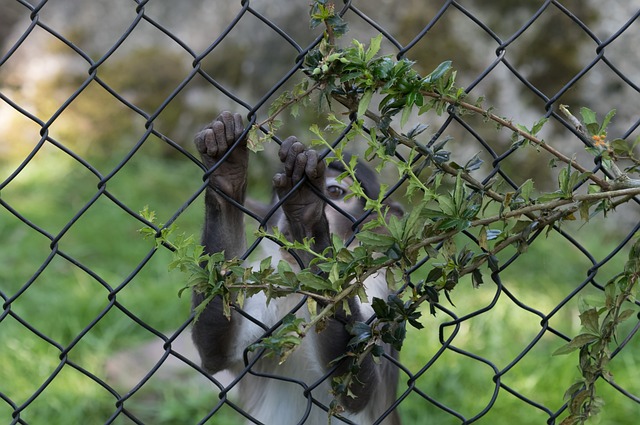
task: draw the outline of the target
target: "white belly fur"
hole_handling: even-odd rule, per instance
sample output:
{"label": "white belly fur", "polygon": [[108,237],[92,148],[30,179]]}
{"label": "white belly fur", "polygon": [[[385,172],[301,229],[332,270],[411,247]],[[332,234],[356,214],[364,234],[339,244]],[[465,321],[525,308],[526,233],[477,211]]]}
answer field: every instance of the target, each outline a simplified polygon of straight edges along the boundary
{"label": "white belly fur", "polygon": [[[305,388],[299,381],[309,386],[317,382],[326,372],[317,350],[318,339],[316,333],[312,331],[307,333],[302,342],[283,364],[278,364],[278,359],[262,357],[251,371],[293,379],[295,382],[263,377],[247,373],[240,379],[239,388],[240,406],[248,412],[256,419],[265,424],[285,425],[302,423],[313,425],[326,425],[329,421],[327,412],[311,402],[309,398],[304,396]],[[259,293],[245,300],[244,311],[270,328],[292,310],[301,301],[302,296],[296,294],[281,298],[271,300],[267,308],[265,294]],[[247,346],[257,341],[264,333],[264,329],[245,319],[241,319],[241,325],[235,341],[233,358],[242,359]],[[384,277],[380,276],[368,279],[366,291],[370,301],[374,296],[385,299],[388,291]],[[327,378],[312,391],[312,397],[328,407],[334,397],[330,393],[331,378]],[[357,414],[345,412],[343,416],[359,424],[373,423],[377,417],[370,417],[369,408]],[[302,306],[295,315],[309,319],[308,307]],[[373,310],[369,304],[364,304],[360,306],[365,316],[373,314]],[[243,373],[244,364],[240,363],[235,369],[234,373]],[[344,424],[344,422],[332,417],[330,424]],[[302,422],[309,408],[310,411],[306,421]]]}

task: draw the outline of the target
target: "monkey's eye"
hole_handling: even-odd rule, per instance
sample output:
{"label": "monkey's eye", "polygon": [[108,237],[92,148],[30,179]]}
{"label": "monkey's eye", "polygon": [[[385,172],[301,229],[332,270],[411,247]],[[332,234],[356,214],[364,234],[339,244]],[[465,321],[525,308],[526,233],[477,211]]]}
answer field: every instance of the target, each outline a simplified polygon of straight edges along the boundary
{"label": "monkey's eye", "polygon": [[340,199],[344,196],[345,192],[345,190],[341,187],[336,185],[332,185],[327,187],[327,194],[329,198],[334,199]]}

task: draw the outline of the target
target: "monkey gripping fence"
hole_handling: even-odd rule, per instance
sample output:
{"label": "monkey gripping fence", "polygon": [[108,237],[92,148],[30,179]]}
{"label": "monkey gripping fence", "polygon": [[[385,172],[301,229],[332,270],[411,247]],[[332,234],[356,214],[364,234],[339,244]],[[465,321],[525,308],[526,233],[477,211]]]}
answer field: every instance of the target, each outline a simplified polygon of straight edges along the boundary
{"label": "monkey gripping fence", "polygon": [[[236,104],[238,111],[246,110],[250,122],[255,122],[256,113],[267,108],[272,98],[289,80],[297,78],[306,53],[318,43],[320,35],[307,45],[297,44],[296,35],[277,25],[260,8],[260,2],[244,1],[237,5],[237,14],[218,38],[209,40],[207,48],[198,52],[154,19],[153,14],[144,8],[153,2],[131,2],[129,27],[107,53],[96,61],[65,37],[65,27],[51,27],[40,15],[56,2],[44,0],[36,5],[17,0],[22,14],[30,23],[16,42],[4,48],[0,64],[0,83],[4,64],[29,41],[30,34],[36,29],[45,31],[60,41],[85,62],[88,76],[72,95],[59,102],[59,108],[50,118],[31,113],[31,105],[20,104],[2,91],[0,97],[5,104],[40,127],[40,140],[23,162],[14,166],[0,185],[0,191],[8,192],[43,145],[54,146],[94,174],[97,189],[93,197],[81,207],[58,234],[51,233],[25,216],[9,197],[0,198],[1,215],[22,221],[23,239],[45,236],[49,242],[50,254],[25,282],[10,282],[0,279],[2,306],[0,313],[0,333],[10,319],[55,348],[59,363],[41,382],[30,383],[36,388],[29,396],[14,395],[12,382],[0,381],[0,412],[9,412],[9,423],[29,423],[29,409],[38,398],[48,404],[46,388],[59,377],[62,370],[71,368],[90,379],[92,385],[100,386],[112,396],[112,411],[104,419],[105,423],[145,423],[135,406],[135,396],[166,361],[175,360],[192,372],[205,375],[193,358],[189,358],[173,345],[180,334],[188,333],[189,319],[175,332],[163,334],[120,303],[118,295],[126,286],[137,284],[134,278],[163,247],[151,249],[123,281],[109,282],[59,246],[65,235],[100,200],[108,200],[139,221],[140,227],[147,223],[139,214],[109,191],[109,181],[136,155],[143,155],[138,149],[153,135],[161,139],[184,160],[198,165],[190,145],[174,141],[154,127],[154,121],[176,98],[190,81],[199,76],[215,87],[226,102]],[[431,357],[425,357],[417,369],[402,365],[402,352],[398,365],[401,374],[396,407],[402,411],[405,400],[411,395],[427,411],[440,413],[443,423],[470,423],[489,418],[500,396],[515,397],[521,403],[519,411],[536,414],[549,424],[559,423],[568,406],[561,398],[553,406],[537,400],[547,387],[541,382],[534,392],[519,390],[518,385],[510,383],[510,371],[525,360],[541,341],[551,336],[556,347],[573,337],[551,325],[551,321],[561,309],[569,308],[586,289],[602,291],[604,286],[596,278],[597,272],[637,234],[640,222],[633,219],[620,222],[616,233],[616,248],[601,260],[596,259],[570,230],[555,228],[555,234],[579,250],[589,264],[582,281],[571,282],[572,287],[555,306],[544,311],[530,306],[514,287],[501,281],[500,275],[518,261],[517,255],[501,263],[501,271],[494,280],[497,286],[493,301],[473,311],[458,316],[455,309],[438,305],[439,315],[445,319],[439,325],[440,345]],[[420,42],[429,43],[433,28],[447,15],[454,13],[468,25],[486,35],[495,52],[487,61],[488,65],[473,77],[467,88],[470,92],[499,68],[506,69],[526,91],[542,104],[547,117],[573,131],[556,113],[560,98],[574,87],[596,66],[607,66],[613,79],[637,97],[639,68],[624,72],[604,53],[638,21],[639,11],[605,39],[601,39],[570,10],[557,1],[540,1],[538,9],[507,37],[499,37],[479,16],[466,9],[463,1],[443,1],[438,11],[424,18],[424,24],[408,43],[401,43],[382,23],[364,12],[368,2],[346,1],[341,12],[347,23],[363,25],[370,31],[367,38],[381,32],[398,56],[412,59]],[[127,40],[136,36],[135,28],[143,22],[151,25],[192,57],[192,70],[155,111],[142,110],[100,79],[100,70]],[[139,130],[139,141],[109,174],[101,174],[80,154],[75,152],[50,129],[66,108],[73,104],[90,83],[97,83],[126,107],[129,113],[141,117],[146,123]],[[216,55],[222,43],[240,22],[251,16],[259,20],[259,24],[284,40],[291,52],[292,63],[276,84],[252,104],[237,95],[230,86],[220,83],[213,74],[204,70],[200,63],[209,55]],[[93,296],[108,299],[108,305],[67,345],[62,344],[30,322],[28,315],[18,313],[19,300],[30,292],[40,290],[35,282],[52,263],[55,258],[65,259],[80,273],[88,275],[95,284]],[[150,367],[138,382],[122,391],[107,378],[71,357],[72,350],[112,310],[119,310],[131,320],[131,325],[144,328],[164,343],[160,359]],[[554,93],[545,93],[506,55],[515,42],[549,13],[561,14],[570,27],[588,38],[591,51],[581,63],[582,69],[567,78],[567,83]],[[501,367],[487,353],[483,356],[463,346],[461,327],[478,316],[491,313],[499,299],[514,311],[527,312],[539,325],[521,350]],[[447,353],[462,356],[482,368],[489,367],[493,371],[486,383],[490,396],[483,408],[470,412],[460,412],[456,404],[443,400],[445,389],[427,390],[417,384],[419,379],[434,370],[436,361]],[[496,175],[517,187],[501,166],[516,150],[502,149],[483,136],[451,110],[435,134],[443,134],[452,123],[462,125],[468,140],[475,140],[484,154],[492,159],[486,179]],[[247,414],[228,397],[228,387],[214,378],[207,378],[212,384],[207,387],[211,403],[204,414],[188,419],[184,423],[215,423],[219,408],[233,409],[237,421]],[[601,380],[599,385],[608,387],[607,405],[615,409],[618,402],[634,403],[640,413],[640,387]],[[627,330],[613,352],[614,359],[628,355],[640,324],[636,323]],[[629,125],[615,136],[630,138],[640,125],[640,117],[635,110]],[[203,191],[203,184],[174,214],[170,222],[180,216]],[[53,319],[74,320],[64,311],[56,311],[54,306],[39,306],[50,309]],[[630,217],[637,218],[639,210],[638,199],[632,199]],[[458,382],[461,399],[475,396],[464,393],[466,383]],[[417,336],[406,341],[405,346],[422,343]],[[543,373],[544,365],[540,365],[531,373]],[[24,360],[38,366],[33,358],[25,355]],[[542,239],[536,234],[530,241],[537,244]],[[546,344],[544,350],[553,351],[553,345]],[[48,182],[42,181],[40,190],[45,190]],[[149,306],[159,314],[163,308]],[[593,172],[603,172],[597,163]],[[446,361],[436,367],[449,368]],[[500,327],[495,327],[492,333],[501,333]],[[2,249],[11,249],[4,240]],[[12,364],[2,364],[1,368],[11,368]],[[253,46],[260,50],[269,46]],[[220,111],[210,111],[213,117]]]}

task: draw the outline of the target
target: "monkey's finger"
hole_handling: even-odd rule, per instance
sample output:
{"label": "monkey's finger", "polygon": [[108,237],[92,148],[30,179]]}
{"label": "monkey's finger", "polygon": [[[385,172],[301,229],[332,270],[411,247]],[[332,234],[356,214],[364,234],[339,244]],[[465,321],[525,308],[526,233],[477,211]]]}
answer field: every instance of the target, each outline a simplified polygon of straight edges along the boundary
{"label": "monkey's finger", "polygon": [[288,191],[291,187],[290,179],[283,173],[278,173],[274,175],[273,180],[273,186],[280,191]]}
{"label": "monkey's finger", "polygon": [[235,113],[234,115],[233,113],[234,129],[234,140],[237,140],[241,135],[244,130],[244,126],[242,117],[239,113]]}
{"label": "monkey's finger", "polygon": [[305,152],[307,158],[306,163],[305,172],[309,178],[315,182],[320,179],[324,179],[325,166],[324,162],[319,157],[317,151],[310,149]]}
{"label": "monkey's finger", "polygon": [[232,143],[235,139],[235,133],[234,126],[235,118],[231,113],[227,111],[223,111],[218,118],[218,121],[223,123],[225,132],[225,143]]}
{"label": "monkey's finger", "polygon": [[194,143],[198,152],[202,154],[206,152],[207,150],[206,142],[205,142],[207,135],[211,135],[211,130],[207,128],[207,129],[201,131],[197,133],[194,139]]}
{"label": "monkey's finger", "polygon": [[281,145],[278,153],[279,155],[280,160],[284,163],[291,148],[293,144],[297,142],[297,138],[295,136],[291,136],[287,138],[286,138]]}
{"label": "monkey's finger", "polygon": [[[291,146],[284,161],[285,172],[288,176],[292,176],[293,173],[296,166],[299,162],[298,157],[305,149],[304,145],[301,143],[296,141]],[[301,168],[303,169],[299,171],[301,174],[304,169],[304,163]]]}
{"label": "monkey's finger", "polygon": [[292,170],[291,177],[292,183],[295,184],[304,176],[306,168],[307,162],[307,157],[306,152],[302,151],[295,158],[295,162]]}
{"label": "monkey's finger", "polygon": [[217,121],[212,123],[212,127],[213,137],[209,137],[206,139],[208,154],[211,156],[215,156],[223,154],[227,149],[227,143],[225,135],[225,125],[221,121]]}

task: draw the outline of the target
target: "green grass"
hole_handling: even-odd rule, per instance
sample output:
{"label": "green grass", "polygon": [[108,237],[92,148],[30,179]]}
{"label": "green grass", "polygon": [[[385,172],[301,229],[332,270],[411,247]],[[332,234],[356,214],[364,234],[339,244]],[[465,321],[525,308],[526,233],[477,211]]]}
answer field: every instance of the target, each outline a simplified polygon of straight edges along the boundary
{"label": "green grass", "polygon": [[[100,197],[61,238],[55,248],[90,268],[97,279],[57,254],[11,307],[11,311],[65,350],[98,315],[105,314],[68,353],[68,359],[112,385],[104,366],[116,353],[157,338],[115,307],[104,284],[114,289],[127,282],[114,296],[118,303],[158,331],[171,332],[183,323],[189,312],[189,297],[177,298],[183,276],[166,271],[170,255],[165,249],[158,250],[138,273],[132,273],[153,249],[153,242],[142,239],[136,231],[143,225],[104,196]],[[116,397],[90,378],[66,364],[59,370],[61,349],[39,337],[9,315],[0,322],[0,391],[18,405],[29,402],[20,417],[30,424],[105,423],[116,411]],[[54,149],[39,154],[15,181],[2,191],[2,199],[36,225],[55,237],[98,191],[98,178]],[[521,301],[546,315],[584,279],[590,262],[576,249],[553,233],[547,238],[542,237],[500,275],[503,285]],[[201,183],[201,171],[187,161],[160,159],[142,149],[107,185],[107,190],[136,212],[148,204],[162,222],[169,220]],[[486,313],[463,322],[452,345],[491,361],[499,371],[507,367],[540,331],[540,317],[518,307],[502,292],[496,305]],[[125,408],[146,424],[194,424],[214,408],[218,399],[210,384],[195,372],[186,370],[170,382],[154,375],[125,402]],[[491,366],[447,349],[416,381],[416,386],[427,395],[469,419],[478,414],[489,404],[495,388]],[[564,391],[577,379],[577,356],[550,356],[563,340],[548,333],[531,351],[502,377],[502,383],[554,411],[562,405]],[[52,253],[51,242],[0,207],[1,271],[0,290],[5,297],[11,297],[29,281]],[[441,311],[434,317],[424,313],[422,330],[410,330],[400,360],[414,376],[439,350],[439,327],[451,319]],[[549,416],[501,389],[493,407],[477,424],[542,424]],[[497,288],[485,272],[485,284],[474,290],[466,280],[452,293],[453,307],[445,299],[441,303],[460,318],[490,304]],[[429,403],[416,392],[410,392],[399,408],[405,423],[458,424],[460,420]],[[635,424],[639,406],[605,385],[599,386],[607,404],[598,423]],[[632,392],[640,392],[639,344],[637,337],[611,365],[618,383]],[[600,261],[616,244],[616,234],[603,238],[602,224],[597,222],[570,229]],[[550,320],[552,326],[572,336],[580,330],[575,299]],[[176,221],[181,231],[196,234],[201,230],[202,200],[198,200]],[[603,283],[623,266],[625,255],[619,255],[598,273],[598,283]],[[228,424],[242,422],[242,418],[227,405],[209,423]],[[11,406],[0,400],[0,423],[11,423]],[[95,166],[106,175],[115,161],[98,161]],[[120,413],[114,424],[134,423]],[[123,397],[133,387],[114,388]],[[452,334],[452,326],[443,327],[444,338]],[[400,385],[401,394],[409,377],[402,375]],[[597,291],[585,290],[584,296],[598,296]],[[0,178],[5,178],[10,170],[0,168]],[[31,396],[44,387],[41,393],[30,403]]]}
{"label": "green grass", "polygon": [[[551,356],[564,341],[548,332],[515,366],[510,366],[542,329],[540,316],[520,307],[501,292],[496,303],[487,312],[462,322],[452,345],[489,361],[500,371],[508,369],[501,377],[501,383],[530,399],[555,411],[562,406],[564,391],[578,378],[577,353],[567,356]],[[544,315],[548,315],[585,277],[590,264],[584,255],[557,234],[552,233],[547,237],[541,238],[500,275],[501,284],[520,301]],[[493,381],[494,371],[491,366],[463,354],[447,351],[416,381],[418,388],[444,405],[469,419],[480,413],[489,405],[496,386]],[[436,317],[424,315],[425,330],[410,330],[401,359],[412,373],[417,373],[441,346],[438,338],[440,326],[452,319],[441,312]],[[476,422],[480,424],[505,424],[515,421],[519,424],[545,424],[550,415],[501,389],[497,399],[488,413]],[[485,283],[478,289],[472,289],[470,279],[461,282],[451,295],[456,307],[442,303],[459,318],[491,304],[497,292],[497,285],[485,275]],[[599,388],[606,397],[604,411],[593,423],[614,424],[633,424],[639,405],[602,383]],[[633,393],[638,393],[639,359],[635,354],[640,347],[640,341],[636,338],[611,365],[617,383]],[[437,424],[457,424],[460,420],[427,402],[417,394],[410,394],[401,410],[410,423],[423,423],[425,416]],[[572,231],[599,261],[615,247],[614,242],[593,237],[599,233],[588,232],[603,224],[592,223],[583,228],[576,227]],[[550,326],[571,336],[580,331],[576,297],[550,319]],[[601,285],[621,269],[625,260],[626,251],[601,268],[596,278]],[[581,293],[583,297],[599,298],[601,292],[587,288]],[[444,339],[451,335],[454,327],[444,326]],[[626,335],[633,327],[631,323],[623,327],[621,335]],[[506,262],[508,255],[502,255],[501,262]]]}

